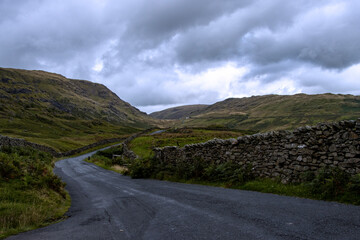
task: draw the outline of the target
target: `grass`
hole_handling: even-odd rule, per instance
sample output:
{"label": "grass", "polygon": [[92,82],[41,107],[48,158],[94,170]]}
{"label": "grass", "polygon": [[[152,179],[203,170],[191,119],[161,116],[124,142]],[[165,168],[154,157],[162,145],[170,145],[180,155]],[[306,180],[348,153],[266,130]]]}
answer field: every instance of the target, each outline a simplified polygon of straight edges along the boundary
{"label": "grass", "polygon": [[124,165],[127,165],[127,160],[123,160],[122,158],[113,158],[113,155],[120,155],[124,152],[123,151],[122,145],[118,145],[101,151],[99,151],[87,159],[84,160],[91,163],[93,163],[96,165],[105,169],[124,174],[128,171],[127,167]]}
{"label": "grass", "polygon": [[92,163],[98,166],[107,170],[113,171],[122,174],[126,174],[128,170],[128,168],[120,165],[111,165],[105,164],[103,160],[95,157],[96,158],[87,159],[84,161],[91,163]]}
{"label": "grass", "polygon": [[22,232],[31,230],[49,225],[64,219],[64,215],[70,206],[71,202],[70,197],[67,193],[65,198],[53,190],[44,188],[39,189],[35,188],[30,188],[26,189],[18,183],[14,181],[7,183],[0,183],[0,240],[8,236]]}
{"label": "grass", "polygon": [[276,194],[278,195],[291,196],[304,198],[321,199],[309,193],[308,189],[305,185],[297,184],[284,184],[278,181],[271,179],[260,179],[249,181],[244,184],[230,183],[226,181],[217,181],[217,182],[192,179],[187,180],[174,178],[162,179],[165,180],[184,183],[191,184],[196,184],[210,186],[218,187],[235,189],[253,191]]}
{"label": "grass", "polygon": [[64,187],[65,185],[52,171],[54,164],[54,160],[49,154],[29,148],[1,148],[0,155],[0,238],[4,238],[10,235],[40,227],[56,222],[62,219],[65,213],[70,206],[70,198]]}

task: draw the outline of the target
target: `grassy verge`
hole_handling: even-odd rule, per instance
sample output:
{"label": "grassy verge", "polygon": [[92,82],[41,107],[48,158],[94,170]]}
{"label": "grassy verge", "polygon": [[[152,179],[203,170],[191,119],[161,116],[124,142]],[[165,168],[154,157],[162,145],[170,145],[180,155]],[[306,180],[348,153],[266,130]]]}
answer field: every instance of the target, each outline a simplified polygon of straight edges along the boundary
{"label": "grassy verge", "polygon": [[52,157],[48,154],[29,148],[2,148],[0,152],[0,239],[4,238],[10,235],[44,226],[58,221],[62,219],[65,213],[70,206],[70,197],[64,189],[65,184],[52,172],[54,162]]}
{"label": "grassy verge", "polygon": [[122,174],[126,174],[128,171],[127,164],[128,166],[128,161],[121,158],[113,158],[113,155],[120,155],[123,153],[123,149],[121,145],[118,145],[102,151],[99,151],[93,155],[89,158],[84,161],[86,161],[94,164],[105,169],[117,172]]}
{"label": "grassy verge", "polygon": [[100,149],[115,145],[117,145],[123,142],[124,141],[118,141],[120,142],[115,142],[102,145],[96,146],[98,147],[91,148],[82,152],[69,156],[58,158],[54,161],[58,161],[69,158],[74,157],[80,156],[88,153],[96,151]]}
{"label": "grassy verge", "polygon": [[267,193],[272,193],[282,195],[330,201],[360,205],[360,174],[352,176],[338,168],[324,168],[316,172],[309,172],[303,175],[302,182],[285,184],[281,183],[280,179],[276,180],[264,178],[255,177],[250,166],[241,167],[235,163],[229,162],[218,164],[210,163],[212,164],[205,163],[200,159],[193,159],[193,162],[179,162],[175,164],[167,164],[159,162],[153,158],[137,159],[130,165],[127,174],[134,178],[150,178],[188,183],[193,183],[239,189],[257,191]]}

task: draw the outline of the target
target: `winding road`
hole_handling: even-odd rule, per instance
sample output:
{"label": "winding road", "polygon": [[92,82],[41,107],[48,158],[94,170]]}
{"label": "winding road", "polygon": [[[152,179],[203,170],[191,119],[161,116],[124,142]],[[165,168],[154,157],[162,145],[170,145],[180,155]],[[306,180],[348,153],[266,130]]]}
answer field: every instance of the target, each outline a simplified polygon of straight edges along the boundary
{"label": "winding road", "polygon": [[232,239],[339,239],[360,239],[360,207],[329,202],[318,201],[253,192],[197,185],[193,185],[154,180],[134,179],[101,168],[81,160],[93,154],[89,153],[78,157],[65,159],[56,163],[55,173],[61,177],[67,184],[67,188],[72,198],[72,205],[67,214],[69,218],[64,221],[42,228],[7,238],[28,240],[53,239],[162,239],[166,240],[179,239],[219,239],[223,240]]}

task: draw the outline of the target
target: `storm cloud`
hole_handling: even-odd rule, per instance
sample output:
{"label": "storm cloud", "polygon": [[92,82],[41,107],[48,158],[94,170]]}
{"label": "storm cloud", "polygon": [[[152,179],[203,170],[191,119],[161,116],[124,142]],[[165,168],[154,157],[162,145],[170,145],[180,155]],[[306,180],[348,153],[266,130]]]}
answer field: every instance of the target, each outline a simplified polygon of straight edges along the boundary
{"label": "storm cloud", "polygon": [[183,104],[210,103],[229,97],[239,97],[266,94],[322,93],[326,92],[360,94],[360,3],[355,0],[299,0],[295,1],[277,0],[170,0],[133,0],[129,1],[103,0],[18,0],[1,0],[0,5],[0,67],[39,69],[59,73],[71,78],[86,79],[104,84],[125,100],[145,111],[150,112],[164,107]]}

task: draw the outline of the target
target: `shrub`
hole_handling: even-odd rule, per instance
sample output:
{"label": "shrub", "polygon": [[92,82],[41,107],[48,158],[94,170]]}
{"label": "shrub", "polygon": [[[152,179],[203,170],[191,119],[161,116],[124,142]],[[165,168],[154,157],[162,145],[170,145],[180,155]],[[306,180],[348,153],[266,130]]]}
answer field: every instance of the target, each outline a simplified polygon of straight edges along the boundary
{"label": "shrub", "polygon": [[17,178],[21,176],[21,172],[20,167],[21,165],[17,156],[8,156],[10,155],[4,153],[0,153],[0,178],[1,178],[5,180]]}
{"label": "shrub", "polygon": [[100,151],[99,151],[94,155],[102,156],[107,158],[112,159],[113,155],[121,155],[123,153],[123,149],[122,145],[118,145],[120,146],[113,147]]}
{"label": "shrub", "polygon": [[22,148],[18,147],[2,147],[0,154],[0,179],[7,181],[14,179],[20,180],[21,183],[24,188],[33,187],[39,188],[48,187],[59,193],[64,194],[63,189],[64,185],[58,177],[52,173],[53,157],[49,154],[27,147]]}
{"label": "shrub", "polygon": [[308,184],[311,193],[319,195],[321,199],[327,200],[328,199],[333,199],[342,194],[346,191],[350,178],[349,174],[342,170],[338,168],[333,168],[327,167],[321,169],[316,175],[314,179]]}
{"label": "shrub", "polygon": [[348,185],[348,190],[352,193],[356,194],[360,196],[360,174],[358,174],[356,175],[351,177]]}
{"label": "shrub", "polygon": [[155,170],[155,159],[153,158],[149,158],[145,159],[135,159],[129,167],[129,175],[133,178],[148,178],[156,174],[157,173]]}
{"label": "shrub", "polygon": [[211,164],[205,169],[204,177],[204,181],[205,180],[216,182],[227,182],[232,185],[233,184],[243,184],[247,182],[255,179],[255,178],[252,171],[252,166],[248,165],[244,167],[242,167],[237,164],[233,162],[228,162],[217,165],[213,164]]}

